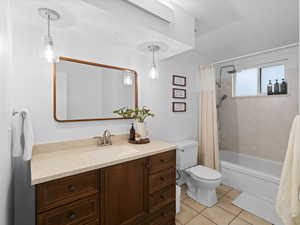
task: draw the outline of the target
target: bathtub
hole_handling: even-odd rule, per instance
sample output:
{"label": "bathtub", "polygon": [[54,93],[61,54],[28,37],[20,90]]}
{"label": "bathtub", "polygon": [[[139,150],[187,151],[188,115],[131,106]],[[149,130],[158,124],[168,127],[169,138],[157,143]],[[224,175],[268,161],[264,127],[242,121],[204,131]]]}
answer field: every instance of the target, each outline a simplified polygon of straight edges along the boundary
{"label": "bathtub", "polygon": [[222,183],[249,194],[270,202],[275,203],[279,185],[282,167],[282,163],[251,156],[239,153],[232,152],[228,151],[221,151],[220,154],[221,161]]}

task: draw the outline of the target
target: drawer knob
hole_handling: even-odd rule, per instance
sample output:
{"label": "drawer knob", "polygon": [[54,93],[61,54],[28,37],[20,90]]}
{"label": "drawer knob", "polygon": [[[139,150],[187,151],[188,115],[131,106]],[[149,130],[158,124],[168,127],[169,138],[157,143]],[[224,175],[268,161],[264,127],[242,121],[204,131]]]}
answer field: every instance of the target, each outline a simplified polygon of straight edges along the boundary
{"label": "drawer knob", "polygon": [[68,218],[70,219],[68,220],[75,220],[77,216],[76,215],[75,213],[71,213]]}
{"label": "drawer knob", "polygon": [[145,166],[145,168],[150,168],[150,164],[148,163],[146,163]]}
{"label": "drawer knob", "polygon": [[165,177],[161,176],[160,175],[160,180],[163,181],[165,181]]}
{"label": "drawer knob", "polygon": [[162,163],[166,163],[168,161],[165,159],[160,159],[161,164]]}
{"label": "drawer knob", "polygon": [[160,196],[161,199],[165,200],[166,198],[162,193]]}
{"label": "drawer knob", "polygon": [[76,188],[74,185],[69,185],[68,187],[69,191],[73,192],[74,190],[75,192]]}

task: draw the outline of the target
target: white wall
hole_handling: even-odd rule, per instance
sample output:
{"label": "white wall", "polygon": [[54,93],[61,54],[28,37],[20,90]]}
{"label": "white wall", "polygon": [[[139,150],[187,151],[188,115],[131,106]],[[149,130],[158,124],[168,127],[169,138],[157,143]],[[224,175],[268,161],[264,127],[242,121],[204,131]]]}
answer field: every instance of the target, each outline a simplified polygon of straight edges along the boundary
{"label": "white wall", "polygon": [[[52,101],[52,85],[51,66],[38,56],[38,44],[42,38],[42,33],[29,26],[22,24],[16,24],[14,31],[15,48],[13,56],[14,58],[15,74],[14,78],[15,108],[28,108],[32,115],[36,143],[41,143],[81,138],[92,137],[101,134],[105,128],[111,129],[113,133],[121,132],[127,129],[127,121],[106,121],[75,123],[56,123],[53,118]],[[61,41],[64,51],[63,55],[79,59],[113,65],[124,66],[132,68],[138,68],[139,61],[134,62],[134,58],[130,56],[130,52],[123,51],[122,49],[114,49],[104,43],[99,42],[99,45],[95,40],[91,40],[86,36],[82,36],[78,33],[70,31],[61,34],[62,39],[56,38]],[[23,25],[25,30],[28,29],[28,32],[24,32]],[[140,69],[138,69],[138,73],[142,74]]]}
{"label": "white wall", "polygon": [[11,206],[12,200],[11,189],[11,155],[9,149],[9,134],[8,132],[10,119],[9,110],[10,107],[9,96],[12,93],[9,91],[10,73],[10,47],[11,43],[10,30],[10,15],[9,0],[0,1],[1,14],[0,15],[0,80],[1,78],[0,87],[0,152],[0,224],[7,225],[12,223],[11,217],[12,213]]}
{"label": "white wall", "polygon": [[223,103],[219,110],[220,126],[220,145],[223,149],[255,156],[278,161],[283,161],[285,156],[291,124],[295,116],[298,112],[299,92],[298,79],[299,81],[298,54],[298,47],[287,49],[266,54],[259,55],[252,57],[236,60],[233,64],[237,65],[238,70],[260,66],[271,62],[285,64],[285,71],[288,83],[288,96],[249,97],[235,98],[231,98],[232,90],[232,77],[227,73],[222,73],[223,85],[221,89],[217,89],[219,99],[225,94],[229,96]]}
{"label": "white wall", "polygon": [[[161,62],[160,67],[161,80],[157,81],[151,80],[148,76],[148,72],[150,65],[150,58],[137,55],[135,51],[128,50],[125,48],[115,47],[107,41],[103,42],[99,37],[95,38],[90,34],[84,34],[80,30],[72,29],[55,29],[55,39],[62,56],[65,56],[94,62],[131,68],[138,72],[139,80],[139,106],[147,105],[156,113],[156,117],[148,120],[151,136],[168,140],[182,138],[195,138],[196,125],[192,123],[196,118],[196,101],[193,101],[193,97],[194,88],[192,80],[196,74],[198,62],[195,54],[188,53],[172,59]],[[25,107],[29,109],[32,115],[35,138],[35,143],[53,142],[57,141],[91,137],[102,134],[105,129],[109,129],[114,133],[127,132],[129,128],[129,121],[105,121],[74,123],[58,123],[54,121],[52,114],[52,81],[50,65],[40,58],[38,48],[44,33],[35,27],[18,21],[19,22],[14,24],[13,31],[15,46],[13,54],[15,73],[14,79],[15,105],[17,109]],[[177,73],[187,75],[189,84],[188,89],[188,112],[175,114],[171,112],[171,75]]]}
{"label": "white wall", "polygon": [[[197,103],[196,99],[194,78],[197,74],[198,62],[196,53],[190,52],[171,59],[161,62],[160,67],[161,79],[157,81],[151,80],[148,75],[151,63],[151,59],[147,57],[136,54],[136,50],[129,50],[125,47],[115,46],[108,40],[101,40],[99,36],[95,36],[90,33],[86,34],[80,30],[62,28],[64,29],[55,29],[55,43],[60,52],[60,55],[77,59],[134,69],[138,72],[139,104],[141,106],[145,105],[150,107],[156,115],[155,118],[151,118],[147,121],[151,137],[172,141],[186,138],[194,139],[197,133],[196,124]],[[28,108],[31,113],[35,138],[35,143],[45,143],[92,137],[101,135],[105,129],[110,129],[113,134],[128,132],[130,127],[130,121],[126,120],[104,121],[69,123],[59,123],[55,122],[53,117],[52,96],[52,79],[51,66],[43,59],[39,56],[39,52],[40,45],[44,32],[34,26],[27,24],[27,21],[22,21],[14,20],[13,33],[14,48],[13,49],[13,87],[11,91],[14,93],[14,105],[15,109]],[[182,74],[187,76],[188,86],[187,88],[188,92],[187,106],[188,112],[184,113],[171,113],[171,97],[172,91],[171,78],[172,74]],[[22,204],[15,204],[20,207],[26,208],[25,215],[20,214],[18,218],[29,223],[33,220],[32,214],[34,207],[34,202],[32,199],[32,190],[28,190],[29,195],[23,191],[18,191],[17,198],[22,200]],[[26,195],[25,200],[18,196]],[[25,186],[19,184],[20,187]]]}
{"label": "white wall", "polygon": [[[140,96],[144,104],[152,109],[156,115],[155,119],[150,118],[148,123],[151,135],[156,138],[162,138],[169,141],[178,141],[186,139],[192,139],[196,140],[197,136],[197,129],[198,119],[197,115],[198,111],[198,101],[197,82],[197,78],[199,75],[198,69],[200,64],[199,58],[196,52],[192,51],[165,60],[160,63],[160,80],[156,81],[150,80],[144,76],[141,79],[141,88],[144,93]],[[172,75],[183,75],[187,76],[187,99],[182,101],[188,103],[187,104],[187,112],[183,113],[172,113],[172,101],[181,101],[177,99],[172,99],[172,88],[176,86],[172,86]]]}

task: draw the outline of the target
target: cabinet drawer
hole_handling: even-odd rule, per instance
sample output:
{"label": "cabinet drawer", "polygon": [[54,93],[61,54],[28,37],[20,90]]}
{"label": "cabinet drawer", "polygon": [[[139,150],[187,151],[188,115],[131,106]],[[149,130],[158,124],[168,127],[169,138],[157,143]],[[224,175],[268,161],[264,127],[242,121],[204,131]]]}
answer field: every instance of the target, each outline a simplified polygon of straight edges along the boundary
{"label": "cabinet drawer", "polygon": [[53,209],[44,213],[38,215],[38,225],[93,225],[98,223],[87,223],[90,221],[94,221],[98,219],[98,215],[99,209],[98,204],[99,200],[98,195],[94,195],[84,199],[82,199],[70,204]]}
{"label": "cabinet drawer", "polygon": [[177,151],[174,150],[170,151],[162,153],[149,157],[149,161],[150,165],[149,172],[152,173],[158,172],[158,171],[173,167],[176,167],[176,152]]}
{"label": "cabinet drawer", "polygon": [[99,221],[97,219],[96,221],[90,222],[82,223],[82,225],[99,225]]}
{"label": "cabinet drawer", "polygon": [[37,185],[37,208],[38,212],[42,212],[49,209],[60,206],[63,204],[69,203],[75,200],[95,194],[98,192],[98,171],[94,171],[85,173],[64,178],[52,181]]}
{"label": "cabinet drawer", "polygon": [[149,225],[174,225],[175,223],[175,204],[171,204],[166,207],[160,210],[155,213],[151,214],[150,218],[150,222]]}
{"label": "cabinet drawer", "polygon": [[150,195],[149,202],[150,213],[151,213],[171,203],[175,201],[175,185],[171,185],[158,191]]}
{"label": "cabinet drawer", "polygon": [[174,168],[169,168],[158,173],[152,174],[149,177],[149,193],[151,194],[159,190],[172,184],[175,184],[176,180],[176,169]]}

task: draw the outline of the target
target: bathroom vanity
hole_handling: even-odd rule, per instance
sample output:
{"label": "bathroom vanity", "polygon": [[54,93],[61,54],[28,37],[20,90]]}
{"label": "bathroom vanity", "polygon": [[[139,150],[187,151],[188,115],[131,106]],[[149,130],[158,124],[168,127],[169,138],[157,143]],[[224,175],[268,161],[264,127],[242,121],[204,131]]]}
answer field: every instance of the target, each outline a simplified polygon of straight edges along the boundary
{"label": "bathroom vanity", "polygon": [[113,141],[115,145],[102,147],[95,147],[93,139],[36,146],[31,162],[32,184],[36,186],[36,225],[43,225],[151,225],[175,225],[175,192],[176,170],[176,159],[175,146],[161,141],[155,141],[146,145],[132,145],[127,143],[126,136],[115,136]]}

